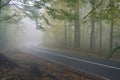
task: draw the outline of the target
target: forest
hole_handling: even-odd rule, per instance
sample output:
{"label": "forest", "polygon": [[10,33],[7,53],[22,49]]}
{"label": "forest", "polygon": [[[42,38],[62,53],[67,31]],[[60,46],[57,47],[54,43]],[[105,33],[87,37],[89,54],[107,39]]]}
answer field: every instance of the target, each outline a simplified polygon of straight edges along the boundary
{"label": "forest", "polygon": [[120,53],[120,0],[0,0],[0,48],[2,49],[10,47],[12,45],[18,45],[23,43],[24,41],[23,37],[25,34],[25,28],[23,24],[25,24],[25,20],[30,22],[28,23],[26,22],[27,27],[29,23],[33,23],[36,28],[36,31],[40,31],[42,34],[42,38],[40,38],[42,41],[42,45],[50,47],[55,47],[69,49],[78,49],[87,51],[91,51],[101,53],[105,53],[110,54],[111,57],[113,53]]}
{"label": "forest", "polygon": [[0,0],[0,80],[120,80],[120,0]]}

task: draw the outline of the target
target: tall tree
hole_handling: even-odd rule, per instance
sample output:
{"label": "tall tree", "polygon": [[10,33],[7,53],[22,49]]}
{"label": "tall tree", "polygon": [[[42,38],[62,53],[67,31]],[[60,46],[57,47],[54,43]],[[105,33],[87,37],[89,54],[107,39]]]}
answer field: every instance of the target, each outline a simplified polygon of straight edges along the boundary
{"label": "tall tree", "polygon": [[74,39],[75,44],[74,42],[75,45],[75,48],[79,48],[80,46],[80,22],[79,9],[80,9],[79,6],[80,8],[79,4],[79,0],[78,1],[75,7],[75,15],[77,16],[75,20],[75,30],[73,31],[75,31],[74,35],[75,39],[74,37],[75,41]]}
{"label": "tall tree", "polygon": [[68,7],[70,8],[66,9],[62,7],[59,9],[60,8],[55,9],[57,8],[52,8],[48,7],[50,8],[46,7],[48,8],[48,13],[51,17],[52,16],[53,19],[64,20],[66,20],[70,22],[70,21],[73,22],[74,22],[74,44],[75,48],[79,48],[80,46],[80,22],[79,17],[80,19],[79,15],[80,17],[79,12],[80,7],[79,9],[80,6],[79,5],[79,0],[73,0],[75,1],[71,0],[61,0],[57,2],[64,2],[68,4],[64,7]]}
{"label": "tall tree", "polygon": [[67,35],[68,37],[67,32],[67,23],[65,19],[64,24],[65,36],[65,46],[68,47],[68,38]]}
{"label": "tall tree", "polygon": [[102,14],[101,9],[102,11],[103,5],[102,6],[101,4],[100,9],[99,22],[99,30],[100,28],[99,33],[99,50],[101,53],[102,47],[102,38],[103,26],[103,17],[101,16]]}
{"label": "tall tree", "polygon": [[[90,50],[93,50],[94,48],[95,35],[95,17],[94,12],[93,12],[91,16],[91,29],[90,42]],[[92,6],[92,11],[96,11],[95,10],[95,0],[91,0],[90,2]]]}
{"label": "tall tree", "polygon": [[99,21],[100,30],[99,33],[100,31],[99,36],[99,40],[100,38],[99,43],[99,50],[101,53],[102,47],[102,31],[103,27],[102,29],[103,25],[102,27],[103,20],[102,22],[102,16]]}
{"label": "tall tree", "polygon": [[[113,12],[111,15],[110,26],[111,24],[110,29],[110,48],[109,46],[110,53],[112,53],[113,41],[113,31],[114,27],[113,29],[114,25]],[[110,3],[111,7],[114,7],[114,0],[110,0]]]}

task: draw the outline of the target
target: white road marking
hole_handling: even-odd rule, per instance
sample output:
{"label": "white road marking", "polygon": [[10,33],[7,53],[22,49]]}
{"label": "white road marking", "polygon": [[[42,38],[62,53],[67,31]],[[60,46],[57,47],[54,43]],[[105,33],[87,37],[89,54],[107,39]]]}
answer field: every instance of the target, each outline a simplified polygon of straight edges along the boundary
{"label": "white road marking", "polygon": [[30,47],[28,47],[28,48],[38,51],[43,52],[47,54],[54,55],[66,58],[79,61],[88,63],[97,65],[102,66],[109,68],[120,70],[120,68],[118,67],[111,66],[103,64],[90,61],[85,60],[72,57],[62,55],[58,54],[55,54],[47,51],[39,50],[34,48],[34,49]]}

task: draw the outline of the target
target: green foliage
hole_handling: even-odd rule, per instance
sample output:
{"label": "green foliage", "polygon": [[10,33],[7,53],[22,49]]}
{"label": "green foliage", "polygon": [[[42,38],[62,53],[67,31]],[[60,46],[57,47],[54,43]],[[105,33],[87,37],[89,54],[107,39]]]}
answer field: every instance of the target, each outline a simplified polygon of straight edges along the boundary
{"label": "green foliage", "polygon": [[118,53],[120,53],[120,46],[116,44],[117,45],[113,48],[112,53],[109,54],[107,58],[109,59],[113,57],[113,54]]}
{"label": "green foliage", "polygon": [[55,9],[47,7],[48,12],[47,10],[48,15],[49,15],[54,19],[63,20],[67,19],[66,20],[70,21],[75,20],[76,16],[75,14],[71,14],[64,10],[60,9]]}
{"label": "green foliage", "polygon": [[59,1],[66,2],[67,3],[69,7],[74,7],[78,2],[79,4],[79,0],[61,0]]}
{"label": "green foliage", "polygon": [[113,6],[110,4],[106,7],[107,8],[103,10],[102,9],[101,14],[103,18],[108,20],[115,19],[120,19],[120,14],[119,16],[120,12],[120,11],[118,6]]}

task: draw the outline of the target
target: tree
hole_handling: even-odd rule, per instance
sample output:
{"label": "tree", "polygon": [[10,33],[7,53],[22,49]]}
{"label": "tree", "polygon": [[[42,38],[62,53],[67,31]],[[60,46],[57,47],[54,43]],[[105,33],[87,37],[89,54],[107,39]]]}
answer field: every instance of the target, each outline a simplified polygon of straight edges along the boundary
{"label": "tree", "polygon": [[[111,13],[111,17],[110,22],[111,23],[110,30],[110,49],[109,47],[110,53],[112,53],[113,43],[113,31],[114,27],[113,29],[114,25],[113,13]],[[114,7],[114,0],[110,0],[110,6],[113,7]]]}
{"label": "tree", "polygon": [[65,19],[64,25],[65,29],[64,28],[65,32],[65,46],[68,47],[68,42],[67,31],[67,23]]}
{"label": "tree", "polygon": [[1,14],[1,10],[4,6],[8,5],[11,0],[0,0],[0,12]]}
{"label": "tree", "polygon": [[[90,43],[90,50],[93,50],[94,48],[94,43],[95,39],[94,41],[95,37],[95,17],[94,12],[91,17],[91,30]],[[95,11],[95,0],[91,0],[91,2],[90,2],[92,6],[92,10]]]}
{"label": "tree", "polygon": [[67,11],[64,9],[53,9],[49,8],[49,10],[48,14],[51,15],[52,15],[52,17],[60,20],[64,19],[62,20],[66,19],[66,20],[74,22],[74,44],[75,48],[79,48],[80,46],[80,22],[79,17],[80,19],[79,13],[80,7],[79,9],[80,5],[79,7],[80,1],[78,0],[73,0],[75,1],[71,0],[64,0],[66,1],[61,0],[61,2],[63,2],[67,3],[67,6],[64,7],[68,7],[71,9]]}
{"label": "tree", "polygon": [[16,24],[14,23],[19,23],[19,22],[22,18],[22,16],[20,14],[20,10],[19,10],[16,8],[13,9],[12,7],[11,9],[11,5],[13,7],[14,5],[8,3],[12,0],[3,0],[5,1],[1,0],[1,6],[0,19],[0,26],[1,24],[0,29],[1,27],[0,31],[1,29],[0,34],[0,44],[1,48],[5,48],[6,46],[6,41],[7,43],[6,36],[7,31],[6,31],[8,27],[7,28],[8,24],[12,23]]}
{"label": "tree", "polygon": [[103,23],[102,20],[102,16],[99,21],[100,30],[99,33],[100,31],[99,36],[99,40],[100,38],[99,43],[99,50],[101,53],[102,45],[102,28],[103,30],[102,26],[103,28],[102,23]]}
{"label": "tree", "polygon": [[79,48],[80,46],[80,17],[79,13],[80,15],[79,10],[80,10],[79,6],[80,8],[79,3],[80,5],[79,1],[80,0],[78,0],[75,7],[75,13],[76,17],[75,22],[75,26],[74,33],[75,31],[74,36],[74,40],[75,38],[74,43],[75,41],[74,45],[75,43],[75,48]]}

